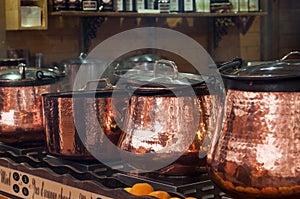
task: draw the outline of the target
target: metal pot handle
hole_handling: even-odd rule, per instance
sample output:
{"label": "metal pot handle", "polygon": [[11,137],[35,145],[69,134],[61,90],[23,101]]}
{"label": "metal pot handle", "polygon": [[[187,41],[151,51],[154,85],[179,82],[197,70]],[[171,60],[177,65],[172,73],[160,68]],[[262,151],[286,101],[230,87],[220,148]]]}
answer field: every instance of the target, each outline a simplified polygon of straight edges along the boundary
{"label": "metal pot handle", "polygon": [[297,54],[300,55],[300,52],[298,51],[293,51],[291,52],[290,52],[280,59],[280,61],[284,61],[285,60],[291,55]]}
{"label": "metal pot handle", "polygon": [[[87,91],[92,83],[96,83],[103,82],[105,83],[105,87],[104,88],[100,88],[105,90],[112,89],[113,87],[113,85],[111,84],[109,79],[107,78],[100,78],[102,79],[90,80],[86,82],[86,85],[81,89]],[[98,90],[98,87],[97,88]]]}
{"label": "metal pot handle", "polygon": [[43,71],[39,70],[37,71],[36,72],[36,76],[37,80],[43,80],[44,78],[48,78],[55,79],[55,76],[47,75],[45,75]]}
{"label": "metal pot handle", "polygon": [[233,59],[233,60],[216,65],[218,66],[216,67],[220,70],[228,68],[234,69],[238,69],[241,68],[242,64],[243,64],[243,60],[241,58],[237,57]]}
{"label": "metal pot handle", "polygon": [[162,60],[159,60],[155,61],[153,68],[154,76],[155,77],[159,76],[158,75],[159,70],[158,69],[158,64],[165,64],[167,66],[171,67],[173,70],[173,77],[171,78],[176,79],[178,79],[178,69],[176,64],[175,63],[175,62],[168,60],[160,59]]}
{"label": "metal pot handle", "polygon": [[79,56],[79,59],[84,60],[82,59],[86,59],[87,55],[86,53],[82,52],[81,52]]}

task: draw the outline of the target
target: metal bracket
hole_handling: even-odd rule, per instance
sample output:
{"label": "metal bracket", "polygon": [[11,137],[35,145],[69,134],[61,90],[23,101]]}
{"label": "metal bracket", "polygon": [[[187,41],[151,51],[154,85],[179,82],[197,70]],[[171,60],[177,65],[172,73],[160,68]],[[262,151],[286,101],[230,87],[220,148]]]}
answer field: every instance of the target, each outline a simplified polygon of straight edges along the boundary
{"label": "metal bracket", "polygon": [[235,23],[237,27],[243,35],[246,34],[253,23],[255,19],[255,16],[238,16],[240,17],[235,17]]}
{"label": "metal bracket", "polygon": [[96,38],[98,28],[101,26],[105,19],[106,18],[101,16],[97,17],[93,16],[94,17],[83,17],[82,20],[83,39],[83,52],[87,54],[91,45],[91,40],[95,38]]}
{"label": "metal bracket", "polygon": [[217,48],[220,41],[221,41],[222,37],[228,34],[228,30],[230,26],[231,27],[235,26],[234,22],[233,17],[215,17],[213,21],[214,25],[213,23],[214,31],[213,29],[214,39],[214,48]]}
{"label": "metal bracket", "polygon": [[[246,34],[249,29],[251,26],[255,18],[255,16],[230,16],[228,17],[214,17],[213,22],[213,31],[214,43],[212,47],[217,48],[220,41],[221,41],[222,37],[228,34],[228,29],[231,27],[235,26],[239,29],[242,34]],[[97,37],[97,29],[101,26],[105,19],[105,17],[101,16],[93,16],[91,17],[84,17],[82,18],[83,40],[83,51],[84,53],[88,53],[91,44],[91,40]]]}
{"label": "metal bracket", "polygon": [[218,17],[214,18],[214,25],[213,23],[214,29],[213,33],[214,35],[214,48],[217,48],[220,41],[221,41],[222,37],[228,34],[228,29],[231,27],[236,26],[242,34],[246,34],[249,29],[253,23],[255,16],[233,16],[229,17]]}

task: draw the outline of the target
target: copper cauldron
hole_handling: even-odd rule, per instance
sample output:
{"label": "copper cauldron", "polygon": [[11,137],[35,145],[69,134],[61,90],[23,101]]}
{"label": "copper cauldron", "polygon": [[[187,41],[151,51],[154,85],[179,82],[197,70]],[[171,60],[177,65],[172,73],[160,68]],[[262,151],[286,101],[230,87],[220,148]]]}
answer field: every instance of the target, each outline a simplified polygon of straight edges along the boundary
{"label": "copper cauldron", "polygon": [[[162,160],[174,157],[174,161],[162,168],[157,169],[155,172],[166,175],[192,175],[196,172],[203,172],[205,169],[206,159],[205,159],[207,147],[210,143],[210,139],[212,134],[212,126],[211,114],[214,107],[210,106],[213,102],[204,80],[201,76],[195,74],[179,73],[174,62],[167,60],[160,60],[155,63],[153,70],[148,70],[145,72],[136,69],[118,72],[120,78],[118,83],[121,85],[127,85],[128,92],[132,92],[124,123],[124,128],[118,145],[121,149],[135,154],[144,155],[154,154],[156,156],[148,162],[153,165],[154,159]],[[144,169],[142,165],[134,165]],[[200,158],[199,153],[204,155]]]}
{"label": "copper cauldron", "polygon": [[[227,91],[225,113],[220,132],[215,134],[215,141],[207,156],[209,171],[214,182],[226,192],[237,198],[300,198],[300,192],[300,117],[300,60],[287,60],[286,57],[280,60],[254,66],[245,66],[238,68],[224,68],[221,72]],[[294,52],[290,54],[299,54],[299,52]]]}
{"label": "copper cauldron", "polygon": [[44,122],[46,134],[46,148],[48,154],[66,159],[83,160],[94,160],[93,152],[111,158],[115,157],[109,157],[109,148],[107,148],[106,138],[116,146],[121,133],[120,125],[122,120],[125,103],[127,98],[128,98],[126,94],[120,91],[113,90],[108,80],[105,80],[107,85],[105,89],[93,91],[86,90],[69,92],[49,93],[43,95],[44,118]]}
{"label": "copper cauldron", "polygon": [[28,142],[32,145],[34,143],[38,144],[38,143],[42,144],[44,140],[44,135],[42,107],[42,94],[55,91],[58,89],[56,83],[60,76],[58,73],[47,69],[27,68],[23,63],[17,67],[0,70],[0,142],[11,144],[27,143]]}

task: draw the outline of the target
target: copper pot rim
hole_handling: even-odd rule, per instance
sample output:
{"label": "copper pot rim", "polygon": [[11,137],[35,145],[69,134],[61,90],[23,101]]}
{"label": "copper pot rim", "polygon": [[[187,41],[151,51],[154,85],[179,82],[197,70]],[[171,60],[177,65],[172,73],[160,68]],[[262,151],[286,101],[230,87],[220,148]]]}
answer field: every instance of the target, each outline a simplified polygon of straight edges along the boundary
{"label": "copper pot rim", "polygon": [[60,92],[46,93],[42,94],[42,97],[45,98],[102,98],[121,97],[123,96],[126,97],[128,93],[122,90],[108,89],[104,89],[106,90],[99,90],[91,91],[93,90],[85,91],[70,91]]}
{"label": "copper pot rim", "polygon": [[300,77],[297,77],[293,78],[284,78],[278,79],[276,78],[267,80],[259,79],[239,79],[223,78],[224,83],[226,88],[232,90],[246,91],[253,92],[300,92],[300,88],[299,85],[300,81]]}
{"label": "copper pot rim", "polygon": [[47,79],[39,80],[28,79],[24,80],[0,80],[0,88],[3,87],[24,87],[37,86],[41,86],[54,84],[57,80],[56,79],[48,78]]}
{"label": "copper pot rim", "polygon": [[166,88],[162,89],[162,87],[152,87],[154,86],[148,87],[131,87],[127,88],[127,92],[132,93],[133,96],[140,96],[159,97],[189,97],[196,96],[209,95],[210,93],[207,86],[205,84],[204,86],[192,87],[186,87],[170,88]]}

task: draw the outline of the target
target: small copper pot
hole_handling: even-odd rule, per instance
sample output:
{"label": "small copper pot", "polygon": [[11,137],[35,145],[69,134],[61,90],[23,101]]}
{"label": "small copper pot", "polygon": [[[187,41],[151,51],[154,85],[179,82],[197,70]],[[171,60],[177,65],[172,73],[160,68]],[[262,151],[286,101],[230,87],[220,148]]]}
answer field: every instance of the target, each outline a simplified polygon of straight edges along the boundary
{"label": "small copper pot", "polygon": [[43,144],[44,140],[44,135],[42,107],[42,93],[53,92],[57,90],[56,83],[59,78],[59,74],[46,69],[28,68],[23,64],[19,65],[21,66],[8,69],[4,69],[0,71],[0,142],[8,144],[23,144],[30,143],[31,145],[35,144]]}
{"label": "small copper pot", "polygon": [[[214,139],[215,141],[208,154],[208,167],[213,180],[219,186],[226,192],[237,198],[300,198],[300,163],[299,159],[300,147],[300,85],[300,60],[287,60],[285,59],[254,66],[249,66],[238,68],[227,68],[221,72],[227,91],[225,113],[220,132],[215,134]],[[294,52],[290,54],[300,54],[299,52]]]}
{"label": "small copper pot", "polygon": [[107,88],[105,90],[89,91],[80,91],[53,93],[43,94],[44,119],[44,123],[46,134],[46,147],[48,154],[67,159],[72,159],[89,160],[94,159],[91,153],[100,153],[104,156],[108,155],[108,148],[106,148],[105,137],[116,146],[122,130],[120,126],[122,120],[124,108],[127,97],[125,93]]}

